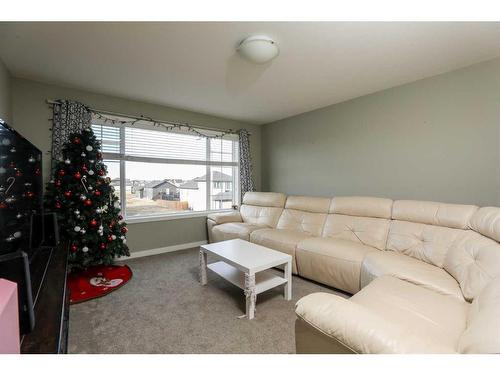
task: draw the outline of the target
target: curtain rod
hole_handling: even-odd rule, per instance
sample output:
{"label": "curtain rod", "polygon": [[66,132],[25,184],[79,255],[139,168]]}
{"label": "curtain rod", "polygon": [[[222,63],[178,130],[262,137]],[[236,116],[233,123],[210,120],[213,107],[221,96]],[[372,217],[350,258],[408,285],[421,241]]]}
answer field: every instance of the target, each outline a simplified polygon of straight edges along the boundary
{"label": "curtain rod", "polygon": [[[191,124],[184,122],[171,121],[159,120],[148,117],[143,115],[137,116],[116,112],[98,109],[87,106],[90,111],[107,115],[124,117],[136,120],[150,121],[156,123],[161,123],[173,125],[177,126],[192,127],[211,131],[222,132],[237,134],[239,130],[210,127],[201,125]],[[52,106],[56,104],[61,104],[56,100],[50,99],[46,99],[47,104]],[[251,135],[251,132],[247,133]]]}

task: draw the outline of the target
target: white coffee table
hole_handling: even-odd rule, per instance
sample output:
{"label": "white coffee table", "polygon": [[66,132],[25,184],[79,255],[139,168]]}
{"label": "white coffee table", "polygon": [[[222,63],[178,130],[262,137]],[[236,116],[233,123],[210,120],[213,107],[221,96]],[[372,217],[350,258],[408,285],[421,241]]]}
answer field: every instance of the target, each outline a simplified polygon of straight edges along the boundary
{"label": "white coffee table", "polygon": [[[236,286],[244,290],[246,301],[246,315],[247,319],[253,319],[255,313],[256,295],[280,285],[284,285],[284,300],[291,300],[292,294],[292,259],[290,255],[239,239],[234,239],[200,246],[200,281],[202,285],[207,285],[207,268],[211,270]],[[267,270],[280,265],[284,265],[284,277],[279,276]],[[207,253],[221,260],[207,265]]]}

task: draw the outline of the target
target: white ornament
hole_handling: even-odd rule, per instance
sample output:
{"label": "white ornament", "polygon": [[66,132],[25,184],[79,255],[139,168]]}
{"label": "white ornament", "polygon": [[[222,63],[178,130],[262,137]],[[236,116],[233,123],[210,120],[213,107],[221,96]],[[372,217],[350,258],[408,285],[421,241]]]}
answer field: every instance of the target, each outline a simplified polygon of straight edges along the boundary
{"label": "white ornament", "polygon": [[99,214],[103,211],[102,210],[98,208],[97,210],[96,208],[96,213]]}
{"label": "white ornament", "polygon": [[89,128],[85,128],[84,131],[89,132],[92,130]]}
{"label": "white ornament", "polygon": [[88,188],[88,190],[93,190],[93,187],[89,185]]}
{"label": "white ornament", "polygon": [[74,229],[75,232],[79,232],[81,229],[81,227],[79,226],[75,226]]}
{"label": "white ornament", "polygon": [[78,209],[74,211],[75,215],[79,215],[80,213],[80,212]]}
{"label": "white ornament", "polygon": [[88,174],[92,176],[93,174],[94,176],[94,171],[93,170],[89,170],[88,173]]}
{"label": "white ornament", "polygon": [[118,201],[114,203],[114,207],[116,208],[120,208],[120,204]]}
{"label": "white ornament", "polygon": [[85,246],[85,247],[82,248],[82,251],[85,253],[89,251],[89,248]]}
{"label": "white ornament", "polygon": [[121,241],[125,244],[126,243],[126,239],[124,239]]}
{"label": "white ornament", "polygon": [[116,235],[113,235],[111,236],[113,240],[116,240],[117,236],[116,238]]}
{"label": "white ornament", "polygon": [[90,163],[94,163],[96,161],[92,160],[89,160]]}
{"label": "white ornament", "polygon": [[22,233],[19,231],[18,231],[13,234],[14,238],[15,238],[17,239],[21,237]]}
{"label": "white ornament", "polygon": [[86,230],[82,228],[80,231],[81,234],[85,234],[86,232]]}
{"label": "white ornament", "polygon": [[30,163],[33,163],[37,160],[32,156],[30,156],[28,160]]}
{"label": "white ornament", "polygon": [[86,155],[86,154],[82,152],[81,155],[83,157],[87,156]]}
{"label": "white ornament", "polygon": [[91,151],[93,150],[93,147],[89,145],[87,145],[86,148],[86,150],[90,152]]}
{"label": "white ornament", "polygon": [[2,145],[6,146],[10,145],[10,140],[6,138],[2,140]]}
{"label": "white ornament", "polygon": [[122,235],[121,237],[120,235],[120,239],[124,240],[125,238],[126,237]]}
{"label": "white ornament", "polygon": [[86,196],[82,194],[80,196],[80,200],[85,200],[86,198]]}
{"label": "white ornament", "polygon": [[66,163],[64,164],[70,164],[71,163],[70,159],[66,159],[64,162]]}

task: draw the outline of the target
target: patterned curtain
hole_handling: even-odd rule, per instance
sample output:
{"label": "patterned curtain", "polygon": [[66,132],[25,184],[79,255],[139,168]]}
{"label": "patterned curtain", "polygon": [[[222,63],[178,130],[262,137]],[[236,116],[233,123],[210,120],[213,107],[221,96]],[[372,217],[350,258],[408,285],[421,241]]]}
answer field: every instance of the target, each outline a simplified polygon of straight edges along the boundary
{"label": "patterned curtain", "polygon": [[61,156],[63,145],[68,141],[70,133],[78,132],[86,128],[91,126],[91,113],[88,107],[81,103],[67,100],[57,100],[53,107],[52,145],[52,167]]}
{"label": "patterned curtain", "polygon": [[251,161],[249,133],[246,129],[239,130],[239,149],[240,155],[239,159],[240,165],[240,185],[241,199],[243,199],[244,194],[248,191],[254,191],[254,186],[252,178],[252,166]]}

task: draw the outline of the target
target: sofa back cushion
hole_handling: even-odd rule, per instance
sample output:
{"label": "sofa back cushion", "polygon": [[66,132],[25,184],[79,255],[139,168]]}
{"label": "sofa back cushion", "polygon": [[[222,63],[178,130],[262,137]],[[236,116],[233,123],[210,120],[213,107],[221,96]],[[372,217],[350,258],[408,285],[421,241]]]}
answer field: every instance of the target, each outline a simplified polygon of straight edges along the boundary
{"label": "sofa back cushion", "polygon": [[500,276],[500,246],[497,242],[474,231],[468,230],[461,233],[457,237],[447,253],[444,264],[444,269],[454,277],[459,283],[465,298],[469,301],[473,300],[480,294],[484,287],[492,281],[495,277]]}
{"label": "sofa back cushion", "polygon": [[392,219],[432,225],[452,228],[465,229],[469,229],[469,221],[474,213],[477,211],[478,207],[473,205],[449,204],[436,202],[426,201],[399,200],[393,202]]}
{"label": "sofa back cushion", "polygon": [[259,225],[268,227],[275,228],[283,209],[285,203],[286,197],[283,193],[263,192],[246,192],[243,198],[243,203],[240,208],[240,213],[244,222],[255,225]]}
{"label": "sofa back cushion", "polygon": [[500,242],[500,207],[482,207],[471,217],[470,224],[471,229],[477,232],[498,242]]}
{"label": "sofa back cushion", "polygon": [[482,353],[495,354],[500,353],[500,281],[500,277],[497,277],[488,284],[474,300],[469,310],[466,329],[461,336],[458,343],[458,350],[462,353]]}
{"label": "sofa back cushion", "polygon": [[332,213],[353,216],[364,217],[368,217],[390,219],[391,215],[393,202],[391,199],[372,197],[365,197],[353,196],[351,197],[337,197],[333,198],[331,204],[329,212]]}
{"label": "sofa back cushion", "polygon": [[330,212],[326,220],[322,235],[323,237],[343,239],[374,247],[381,250],[385,249],[392,207],[392,200],[383,198],[361,197],[334,197],[332,201],[329,212]]}
{"label": "sofa back cushion", "polygon": [[456,239],[463,230],[405,221],[393,220],[390,225],[387,243],[387,250],[394,251],[442,268],[447,254]]}
{"label": "sofa back cushion", "polygon": [[477,206],[467,205],[448,204],[435,202],[423,201],[399,200],[394,202],[392,213],[392,219],[387,242],[387,250],[395,251],[439,267],[443,267],[446,255],[457,237],[467,229],[470,218],[477,209]]}
{"label": "sofa back cushion", "polygon": [[331,199],[327,198],[296,196],[289,196],[286,201],[285,207],[279,219],[277,226],[278,229],[283,229],[292,230],[308,234],[312,236],[320,236],[322,231],[329,208]]}
{"label": "sofa back cushion", "polygon": [[243,198],[242,204],[247,205],[267,207],[272,207],[283,208],[285,204],[286,199],[286,195],[282,193],[268,192],[246,192]]}

